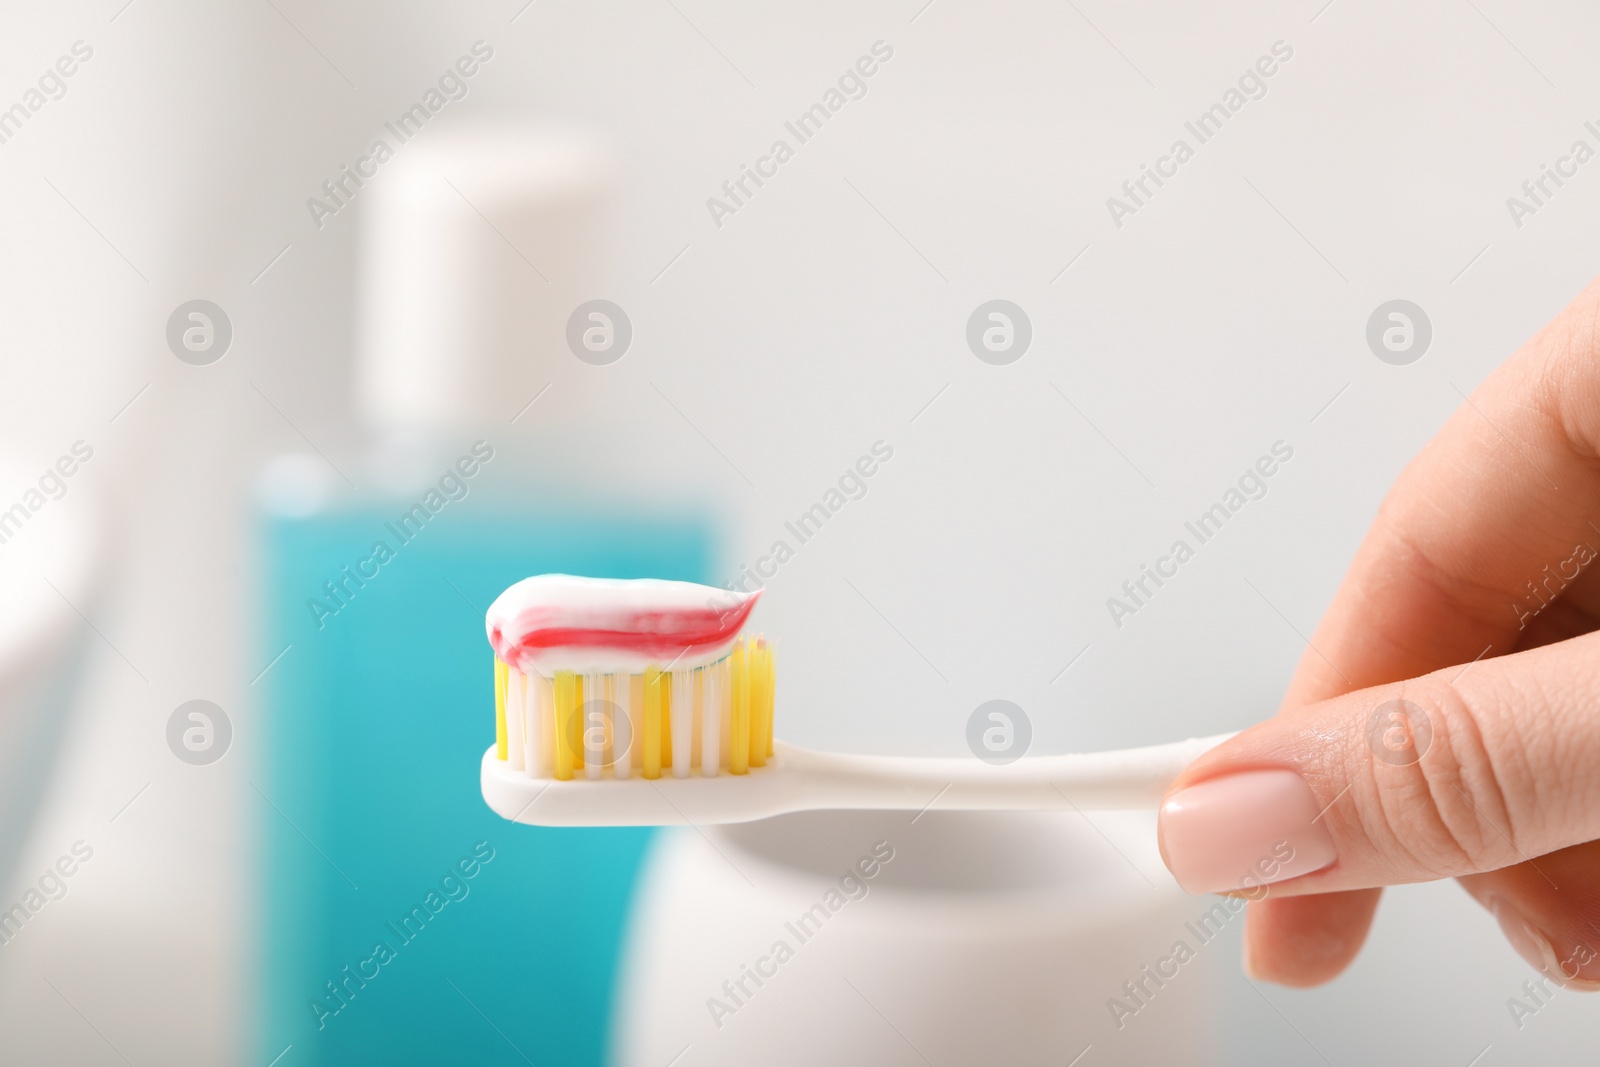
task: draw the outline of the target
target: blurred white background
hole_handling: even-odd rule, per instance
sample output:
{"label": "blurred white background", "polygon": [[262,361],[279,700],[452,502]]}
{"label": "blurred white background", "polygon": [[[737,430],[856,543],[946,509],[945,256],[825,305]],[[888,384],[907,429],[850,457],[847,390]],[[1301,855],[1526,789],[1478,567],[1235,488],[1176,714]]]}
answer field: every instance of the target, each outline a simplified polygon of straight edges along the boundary
{"label": "blurred white background", "polygon": [[[1600,164],[1587,166],[1519,228],[1505,203],[1600,118],[1600,76],[1589,57],[1600,12],[1581,4],[1454,0],[1395,8],[1362,0],[1285,4],[933,3],[742,5],[716,0],[424,4],[109,0],[4,6],[0,109],[20,99],[78,40],[93,48],[64,89],[0,145],[0,331],[5,355],[0,444],[21,466],[6,503],[79,438],[96,450],[61,506],[102,508],[115,582],[88,615],[87,673],[60,770],[18,870],[24,880],[82,837],[97,850],[64,897],[0,954],[0,1032],[7,1062],[236,1063],[249,1017],[251,795],[245,758],[197,771],[171,758],[162,731],[175,705],[200,696],[235,710],[236,746],[250,751],[253,680],[267,664],[254,641],[248,486],[262,459],[287,448],[355,449],[350,376],[359,204],[315,225],[305,202],[479,39],[494,55],[436,124],[505,116],[583,123],[609,138],[622,176],[613,292],[636,330],[630,353],[590,383],[638,434],[624,449],[671,441],[736,521],[725,570],[753,561],[879,439],[894,458],[771,582],[761,624],[785,643],[783,732],[797,743],[862,751],[959,754],[971,709],[1004,696],[1032,716],[1036,752],[1101,748],[1239,728],[1268,714],[1389,482],[1470,390],[1595,274]],[[1563,993],[1519,1030],[1505,1004],[1531,974],[1462,892],[1445,884],[1389,893],[1367,950],[1347,976],[1316,992],[1251,987],[1221,958],[1214,1026],[1230,1063],[1590,1063],[1600,1024],[1580,995]],[[1146,608],[1117,628],[1105,603],[1279,439],[1294,459]],[[894,58],[735,215],[716,225],[705,203],[880,40]],[[1120,229],[1105,206],[1279,40],[1294,52],[1253,99]],[[205,368],[177,361],[164,340],[168,315],[193,297],[220,303],[235,329],[227,357]],[[1017,302],[1033,321],[1032,348],[1013,366],[989,366],[966,348],[967,315],[993,297]],[[1393,297],[1416,301],[1433,322],[1431,349],[1408,367],[1379,362],[1363,337],[1372,309]],[[551,377],[574,374],[569,353],[551,347]]]}

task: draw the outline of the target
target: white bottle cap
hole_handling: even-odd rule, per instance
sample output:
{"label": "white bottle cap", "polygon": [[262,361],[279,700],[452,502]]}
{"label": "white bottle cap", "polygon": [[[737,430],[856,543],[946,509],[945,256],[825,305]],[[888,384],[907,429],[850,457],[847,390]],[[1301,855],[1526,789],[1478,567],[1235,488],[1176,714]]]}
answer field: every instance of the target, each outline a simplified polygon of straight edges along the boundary
{"label": "white bottle cap", "polygon": [[426,130],[398,146],[362,191],[355,380],[355,406],[368,421],[385,430],[419,430],[506,423],[547,384],[564,394],[561,410],[579,397],[589,369],[567,349],[566,320],[580,303],[610,295],[603,291],[609,259],[606,226],[615,191],[613,165],[596,138],[568,129],[502,123]]}

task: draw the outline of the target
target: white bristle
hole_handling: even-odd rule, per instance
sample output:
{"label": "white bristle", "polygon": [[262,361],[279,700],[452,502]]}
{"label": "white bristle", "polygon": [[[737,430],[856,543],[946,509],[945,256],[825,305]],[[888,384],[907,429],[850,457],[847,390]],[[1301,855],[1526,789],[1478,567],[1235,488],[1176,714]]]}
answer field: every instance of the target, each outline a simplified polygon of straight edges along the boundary
{"label": "white bristle", "polygon": [[693,694],[690,670],[674,669],[671,673],[670,719],[672,754],[672,772],[674,777],[685,778],[689,776],[691,768],[693,721]]}
{"label": "white bristle", "polygon": [[521,671],[511,667],[507,673],[506,721],[509,765],[515,770],[522,770],[526,768],[524,749],[524,717],[521,713],[527,680]]}
{"label": "white bristle", "polygon": [[548,778],[553,777],[554,769],[553,687],[550,679],[536,673],[529,679],[533,698],[530,702],[530,715],[527,733],[529,775],[533,777]]}
{"label": "white bristle", "polygon": [[689,689],[692,715],[691,732],[691,773],[696,770],[703,771],[703,691],[701,687],[702,669],[694,668],[689,670],[686,684]]}
{"label": "white bristle", "polygon": [[719,677],[720,663],[700,669],[697,673],[700,677],[701,751],[701,774],[706,777],[715,777],[720,769],[723,733],[721,727],[722,705]]}
{"label": "white bristle", "polygon": [[580,733],[586,778],[597,781],[602,777],[605,746],[605,714],[595,702],[604,699],[603,675],[596,673],[584,675],[583,684],[583,700],[580,709]]}

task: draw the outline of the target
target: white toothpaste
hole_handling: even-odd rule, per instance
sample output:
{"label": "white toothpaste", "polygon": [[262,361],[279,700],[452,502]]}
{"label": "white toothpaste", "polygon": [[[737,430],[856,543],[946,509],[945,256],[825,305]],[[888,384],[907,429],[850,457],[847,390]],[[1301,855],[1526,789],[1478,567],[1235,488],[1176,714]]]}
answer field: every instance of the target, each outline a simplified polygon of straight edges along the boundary
{"label": "white toothpaste", "polygon": [[556,574],[529,577],[510,586],[492,603],[485,617],[489,642],[500,660],[525,674],[641,672],[652,665],[662,669],[691,669],[713,663],[727,655],[761,593],[738,593],[694,583],[656,579],[599,579]]}

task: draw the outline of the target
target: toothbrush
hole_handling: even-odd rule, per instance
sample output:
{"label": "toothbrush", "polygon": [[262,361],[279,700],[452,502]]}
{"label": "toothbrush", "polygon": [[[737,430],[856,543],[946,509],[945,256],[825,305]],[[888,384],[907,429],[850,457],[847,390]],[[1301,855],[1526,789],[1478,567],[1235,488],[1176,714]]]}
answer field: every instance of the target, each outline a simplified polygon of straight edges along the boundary
{"label": "toothbrush", "polygon": [[775,649],[765,638],[739,635],[759,596],[655,579],[615,580],[543,574],[511,585],[489,608],[485,624],[495,655],[496,740],[481,760],[481,789],[490,808],[510,821],[549,826],[699,825],[744,822],[794,812],[823,809],[942,810],[1153,809],[1181,768],[1231,734],[1121,751],[1034,757],[997,767],[976,758],[912,758],[823,753],[773,739]]}

